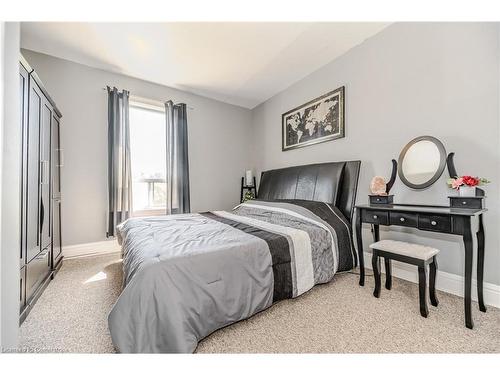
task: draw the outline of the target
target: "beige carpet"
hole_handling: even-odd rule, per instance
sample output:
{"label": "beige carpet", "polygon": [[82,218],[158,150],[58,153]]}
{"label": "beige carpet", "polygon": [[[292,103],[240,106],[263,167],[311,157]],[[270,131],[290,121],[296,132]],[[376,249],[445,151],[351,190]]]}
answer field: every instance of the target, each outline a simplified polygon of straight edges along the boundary
{"label": "beige carpet", "polygon": [[[314,352],[347,353],[398,352],[400,353],[500,352],[500,310],[490,307],[487,313],[478,312],[477,304],[473,304],[475,327],[472,331],[463,326],[463,299],[438,291],[440,304],[437,308],[429,305],[430,313],[428,319],[420,318],[418,304],[418,289],[416,285],[399,279],[394,280],[393,291],[382,290],[381,299],[372,297],[373,280],[370,276],[365,287],[357,286],[357,276],[350,274],[339,274],[329,284],[318,286],[299,298],[281,302],[249,319],[217,331],[200,343],[197,353],[270,352],[284,352],[299,353]],[[121,278],[121,265],[117,254],[65,261],[61,270],[46,290],[21,327],[20,337],[21,349],[30,352],[80,352],[103,353],[114,352],[107,326],[107,315],[120,292]]]}

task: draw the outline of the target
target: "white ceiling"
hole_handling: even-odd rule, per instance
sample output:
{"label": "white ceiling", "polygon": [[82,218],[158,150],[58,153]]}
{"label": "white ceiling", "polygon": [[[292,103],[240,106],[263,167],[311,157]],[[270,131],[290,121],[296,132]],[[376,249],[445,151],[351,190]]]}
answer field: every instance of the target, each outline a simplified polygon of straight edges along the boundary
{"label": "white ceiling", "polygon": [[386,27],[388,23],[59,23],[25,22],[21,28],[21,47],[109,71],[119,73],[168,86],[248,108],[254,107],[336,58]]}

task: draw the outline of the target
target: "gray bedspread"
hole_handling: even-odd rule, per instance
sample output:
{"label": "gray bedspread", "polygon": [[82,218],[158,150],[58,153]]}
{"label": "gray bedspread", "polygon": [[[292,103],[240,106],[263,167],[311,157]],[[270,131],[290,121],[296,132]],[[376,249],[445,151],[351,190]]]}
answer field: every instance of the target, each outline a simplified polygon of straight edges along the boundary
{"label": "gray bedspread", "polygon": [[299,201],[252,201],[238,206],[231,212],[219,211],[203,213],[129,219],[118,227],[123,259],[123,291],[109,315],[108,321],[113,343],[119,352],[139,352],[143,353],[164,352],[190,353],[196,349],[198,341],[220,328],[247,318],[280,300],[296,297],[312,288],[315,284],[329,282],[336,272],[353,268],[355,257],[349,223],[335,207],[321,202]]}

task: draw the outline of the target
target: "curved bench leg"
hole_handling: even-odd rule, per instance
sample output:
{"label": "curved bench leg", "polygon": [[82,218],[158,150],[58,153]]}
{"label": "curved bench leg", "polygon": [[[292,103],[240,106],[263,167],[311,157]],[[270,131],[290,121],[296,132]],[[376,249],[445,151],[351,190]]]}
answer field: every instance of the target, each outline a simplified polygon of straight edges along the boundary
{"label": "curved bench leg", "polygon": [[419,292],[420,312],[421,316],[427,318],[428,314],[428,311],[426,295],[426,266],[424,265],[422,266],[418,266],[419,284]]}
{"label": "curved bench leg", "polygon": [[385,288],[389,290],[392,288],[392,264],[391,259],[385,258],[384,257],[385,263],[386,279]]}
{"label": "curved bench leg", "polygon": [[372,256],[372,265],[375,282],[375,288],[373,294],[376,298],[379,298],[380,296],[381,283],[380,264],[378,253],[374,248]]}
{"label": "curved bench leg", "polygon": [[436,256],[434,256],[433,259],[432,263],[430,265],[429,289],[431,304],[434,306],[438,306],[439,301],[436,295],[436,291],[435,286],[437,270],[438,265],[437,264]]}

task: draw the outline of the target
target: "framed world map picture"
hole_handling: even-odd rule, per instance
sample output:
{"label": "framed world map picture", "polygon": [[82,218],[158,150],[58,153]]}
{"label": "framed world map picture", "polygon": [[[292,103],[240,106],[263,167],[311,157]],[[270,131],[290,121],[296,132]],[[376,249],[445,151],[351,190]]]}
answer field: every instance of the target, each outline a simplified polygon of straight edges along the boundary
{"label": "framed world map picture", "polygon": [[343,86],[289,111],[282,115],[282,151],[283,151],[345,137],[344,110],[344,97],[345,87]]}

